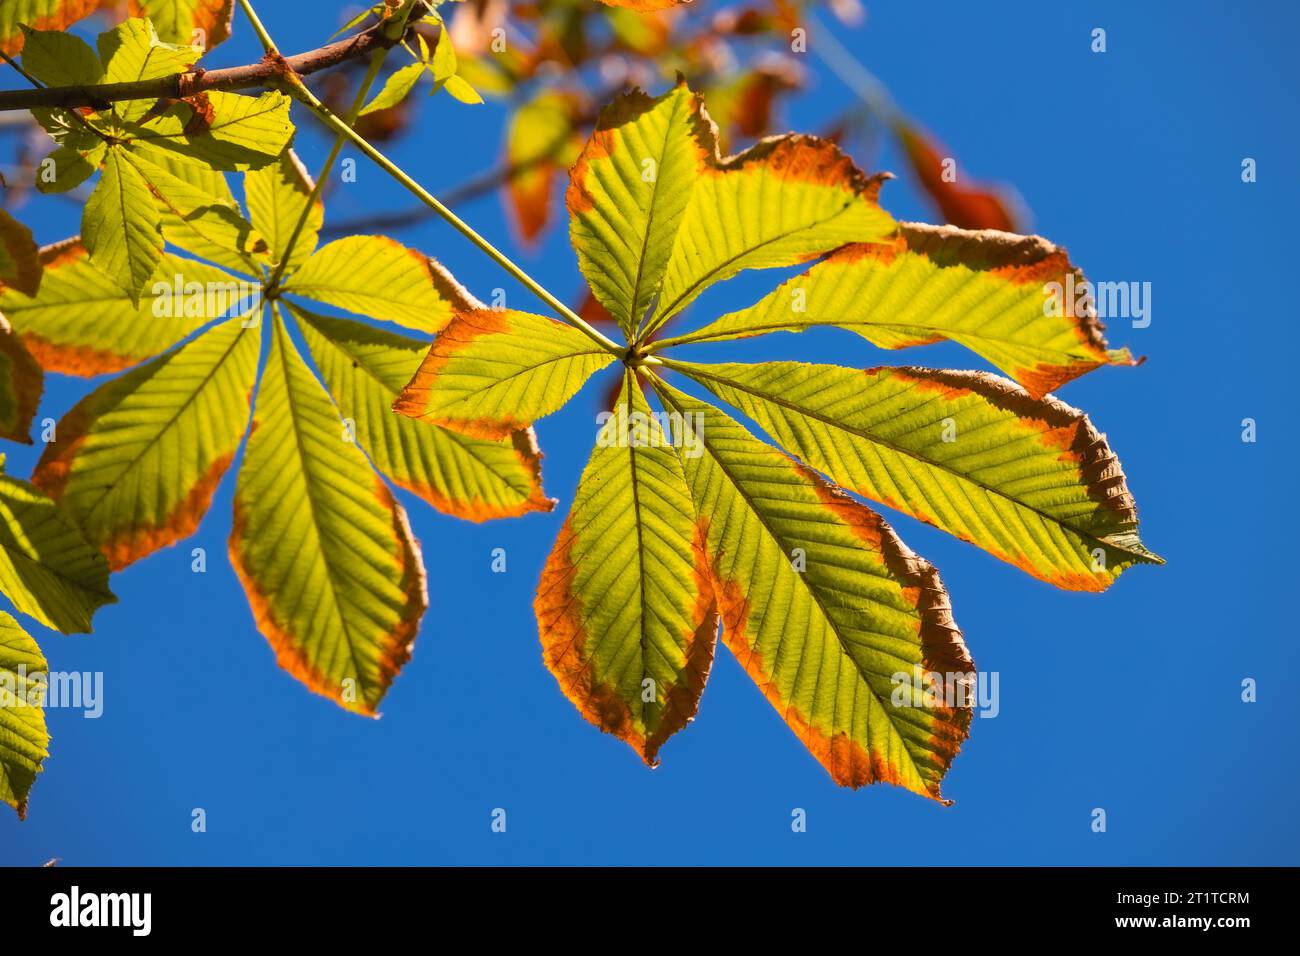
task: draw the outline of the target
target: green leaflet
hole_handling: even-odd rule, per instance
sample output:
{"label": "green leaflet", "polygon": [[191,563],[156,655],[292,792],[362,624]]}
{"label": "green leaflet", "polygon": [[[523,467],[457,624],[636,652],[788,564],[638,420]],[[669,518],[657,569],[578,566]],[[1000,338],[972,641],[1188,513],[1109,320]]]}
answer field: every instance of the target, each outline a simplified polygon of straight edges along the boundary
{"label": "green leaflet", "polygon": [[390,239],[380,236],[351,236],[330,243],[314,252],[284,284],[284,292],[303,296],[379,320],[392,322],[425,332],[438,331],[450,318],[453,307],[467,305],[466,294],[429,258]]}
{"label": "green leaflet", "polygon": [[[164,253],[137,306],[112,280],[90,264],[86,250],[75,238],[41,250],[44,270],[40,294],[34,298],[7,288],[0,291],[0,312],[7,316],[24,345],[46,370],[87,377],[120,370],[161,353],[222,314],[221,301],[235,307],[241,298],[241,283],[216,268]],[[207,310],[207,295],[185,297],[186,286],[212,292],[213,310]],[[202,309],[186,308],[202,303]]]}
{"label": "green leaflet", "polygon": [[440,334],[393,408],[402,414],[456,430],[475,437],[504,438],[562,407],[595,372],[611,363],[613,356],[577,330],[542,316],[508,310],[482,309],[460,312]]}
{"label": "green leaflet", "polygon": [[361,111],[362,116],[383,109],[391,108],[405,99],[426,71],[425,63],[415,62],[401,67],[389,75],[382,88]]}
{"label": "green leaflet", "polygon": [[[188,71],[201,54],[192,47],[171,44],[160,39],[153,25],[146,19],[130,18],[98,37],[99,56],[104,66],[103,83],[121,83],[152,79]],[[113,114],[126,121],[136,120],[145,115],[154,104],[148,100],[125,100],[113,104]]]}
{"label": "green leaflet", "polygon": [[1009,381],[983,373],[901,368],[854,369],[791,362],[707,365],[672,362],[670,367],[680,370],[753,419],[781,445],[847,488],[937,526],[1050,583],[1071,590],[1104,591],[1128,566],[1159,561],[1138,540],[1136,509],[1118,461],[1105,440],[1082,413],[1054,399],[1035,399]]}
{"label": "green leaflet", "polygon": [[84,207],[81,228],[83,241],[93,263],[124,290],[133,303],[138,304],[144,288],[155,271],[162,255],[161,215],[146,182],[137,169],[124,156],[121,148],[110,148],[105,159],[101,181]]}
{"label": "green leaflet", "polygon": [[216,170],[239,171],[260,168],[276,160],[293,137],[293,128],[289,116],[290,99],[277,91],[268,91],[256,97],[211,91],[200,95],[195,103],[179,103],[171,106],[158,116],[126,124],[126,140],[133,144],[147,144],[169,152],[181,161],[205,165]]}
{"label": "green leaflet", "polygon": [[220,265],[250,274],[260,272],[259,260],[269,251],[267,243],[242,216],[233,200],[208,192],[209,184],[195,175],[183,178],[164,166],[156,163],[140,153],[124,152],[123,156],[140,174],[160,203],[163,235],[168,242]]}
{"label": "green leaflet", "polygon": [[346,421],[354,423],[357,442],[382,474],[443,512],[474,521],[516,516],[535,510],[550,511],[555,502],[543,495],[540,478],[540,457],[531,430],[495,440],[477,438],[392,413],[392,404],[419,365],[426,348],[425,343],[351,321],[320,316],[289,306],[299,323],[314,361]]}
{"label": "green leaflet", "polygon": [[352,440],[328,394],[314,378],[290,340],[282,320],[276,318],[269,357],[255,405],[253,429],[238,476],[230,556],[250,600],[258,627],[274,647],[279,664],[309,687],[354,711],[371,715],[409,654],[428,599],[418,545],[410,532],[404,512]]}
{"label": "green leaflet", "polygon": [[694,717],[712,661],[718,621],[701,523],[697,520],[682,466],[629,369],[615,413],[606,420],[579,485],[573,505],[543,571],[534,602],[546,663],[565,693],[591,723],[625,741],[652,767],[662,743]]}
{"label": "green leaflet", "polygon": [[23,32],[25,38],[22,61],[26,71],[47,86],[82,85],[94,85],[104,81],[104,68],[94,50],[80,38],[64,32],[51,30],[36,30],[24,25]]}
{"label": "green leaflet", "polygon": [[10,615],[0,612],[0,801],[14,808],[20,820],[25,817],[29,792],[48,754],[49,735],[44,721],[42,685],[34,678],[47,673],[47,664],[37,644]]}
{"label": "green leaflet", "polygon": [[839,784],[855,787],[883,780],[941,800],[939,783],[968,732],[970,708],[898,706],[893,699],[899,673],[971,674],[974,668],[952,616],[946,592],[934,569],[907,549],[880,517],[753,436],[722,412],[661,383],[656,388],[668,408],[686,417],[702,445],[703,454],[682,456],[686,480],[706,530],[706,544],[724,624],[723,640],[804,744]]}
{"label": "green leaflet", "polygon": [[50,498],[26,482],[0,474],[0,591],[22,612],[63,633],[90,632],[92,615],[99,606],[117,601],[108,587],[109,568],[103,556],[90,547],[67,515]]}
{"label": "green leaflet", "polygon": [[58,145],[42,163],[36,177],[36,188],[44,194],[58,194],[72,190],[90,178],[98,169],[107,151],[107,145],[100,139],[84,148],[75,148],[70,145]]}
{"label": "green leaflet", "polygon": [[254,311],[249,328],[242,317],[229,320],[175,350],[101,386],[80,401],[59,424],[56,440],[48,445],[33,474],[33,482],[63,505],[89,540],[107,556],[111,568],[116,571],[196,531],[220,479],[229,466],[246,429],[260,343],[258,315]]}
{"label": "green leaflet", "polygon": [[[294,152],[287,148],[276,162],[246,174],[244,178],[245,200],[251,221],[269,243],[271,258],[277,262],[281,260],[313,187],[313,181]],[[289,267],[295,268],[303,263],[316,247],[317,237],[323,221],[323,204],[317,196],[305,221],[303,229],[290,254]]]}

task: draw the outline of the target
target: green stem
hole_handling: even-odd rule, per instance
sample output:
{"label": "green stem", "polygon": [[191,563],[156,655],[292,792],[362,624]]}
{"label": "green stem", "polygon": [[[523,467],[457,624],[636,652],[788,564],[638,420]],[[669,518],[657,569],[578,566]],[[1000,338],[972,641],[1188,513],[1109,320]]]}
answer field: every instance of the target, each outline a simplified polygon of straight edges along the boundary
{"label": "green stem", "polygon": [[[461,234],[560,316],[566,322],[581,331],[603,348],[621,358],[627,350],[589,324],[476,231],[322,103],[291,71],[284,79],[288,92],[311,110],[324,125],[351,144],[446,221]],[[274,43],[253,10],[249,0],[238,0],[267,52],[273,55],[277,53]]]}

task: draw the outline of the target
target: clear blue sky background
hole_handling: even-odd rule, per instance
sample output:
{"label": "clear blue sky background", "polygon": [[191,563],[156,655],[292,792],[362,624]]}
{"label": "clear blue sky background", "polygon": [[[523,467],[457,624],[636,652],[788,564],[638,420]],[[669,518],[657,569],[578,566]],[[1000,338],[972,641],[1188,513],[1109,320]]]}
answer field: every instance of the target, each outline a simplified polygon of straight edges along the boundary
{"label": "clear blue sky background", "polygon": [[[483,526],[457,522],[402,494],[428,563],[431,604],[412,661],[391,689],[379,721],[360,719],[309,693],[277,668],[225,558],[233,482],[228,475],[197,535],[114,578],[121,603],[98,613],[94,636],[64,637],[35,629],[53,668],[105,673],[105,715],[93,721],[67,710],[49,714],[53,753],[34,789],[27,822],[0,813],[0,863],[139,864],[823,864],[1296,864],[1300,859],[1294,809],[1297,643],[1289,606],[1294,592],[1296,432],[1291,230],[1300,218],[1296,181],[1297,8],[1291,3],[874,4],[868,28],[837,33],[891,88],[901,106],[943,137],[968,175],[1012,181],[1033,210],[1035,230],[1065,245],[1093,279],[1151,281],[1153,324],[1141,331],[1113,322],[1110,339],[1150,358],[1140,369],[1104,369],[1061,390],[1111,436],[1139,500],[1145,541],[1170,562],[1130,571],[1104,596],[1062,593],[934,530],[892,515],[906,541],[940,567],[978,666],[1001,674],[1001,715],[977,722],[945,785],[951,809],[889,787],[838,790],[721,647],[696,723],[665,747],[662,767],[649,772],[625,746],[583,722],[542,665],[530,600],[592,441],[604,378],[539,428],[555,513]],[[499,153],[499,106],[466,109],[441,96],[426,108],[423,128],[394,149],[397,160],[437,191],[488,167]],[[886,354],[843,332],[746,342],[731,355],[877,364],[980,365],[972,355],[946,346]],[[494,196],[462,210],[490,239],[516,251],[543,282],[567,298],[580,287],[574,257],[562,230],[535,251],[516,250]],[[519,308],[536,305],[445,226],[431,222],[400,237],[441,259],[481,297],[501,285]],[[335,28],[327,9],[278,0],[259,5],[285,49],[310,48]],[[849,93],[810,58],[811,86],[784,125],[815,131],[849,102]],[[360,181],[335,192],[331,216],[409,205],[403,193],[360,159]],[[37,238],[49,242],[75,230],[76,211],[45,201]],[[86,390],[85,382],[53,378],[41,414],[60,415]],[[884,204],[904,218],[929,214],[906,180],[886,186]],[[241,22],[216,61],[231,64],[257,55]],[[306,119],[297,145],[314,169],[326,145]],[[10,473],[28,474],[37,452],[8,446]],[[756,298],[766,284],[737,282],[732,305]],[[192,545],[208,549],[208,574],[190,572]],[[490,551],[508,549],[509,573],[490,573]],[[1091,28],[1108,30],[1108,53],[1089,52]],[[1258,679],[1259,703],[1240,702],[1242,678]],[[1239,440],[1243,417],[1259,420],[1258,444]],[[1240,161],[1258,159],[1259,183],[1241,183]],[[508,833],[489,831],[494,807],[508,810]],[[1094,807],[1108,811],[1108,833],[1090,832]],[[791,833],[793,807],[807,809],[808,832]],[[190,832],[192,808],[207,810],[207,833]],[[697,322],[725,300],[714,294],[693,310]]]}

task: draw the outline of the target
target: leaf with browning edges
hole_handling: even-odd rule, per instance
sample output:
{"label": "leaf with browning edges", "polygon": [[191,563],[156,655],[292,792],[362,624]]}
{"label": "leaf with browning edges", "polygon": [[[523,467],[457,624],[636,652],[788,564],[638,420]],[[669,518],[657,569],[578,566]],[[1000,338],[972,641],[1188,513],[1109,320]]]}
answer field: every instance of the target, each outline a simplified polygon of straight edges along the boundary
{"label": "leaf with browning edges", "polygon": [[[1097,320],[1076,307],[1068,289],[1083,289],[1084,277],[1070,262],[1064,250],[1040,238],[904,223],[891,243],[847,246],[787,282],[752,307],[726,315],[700,329],[669,340],[663,345],[734,339],[776,331],[798,331],[826,325],[849,329],[881,348],[895,349],[949,339],[970,348],[1024,385],[1036,397],[1102,365],[1137,365],[1127,349],[1110,350]],[[1054,314],[1051,308],[1052,294],[1072,299]]]}
{"label": "leaf with browning edges", "polygon": [[14,57],[23,51],[26,38],[23,26],[35,30],[62,31],[72,24],[94,12],[100,6],[101,0],[4,0],[0,5],[0,51]]}
{"label": "leaf with browning edges", "polygon": [[614,357],[577,330],[545,317],[511,310],[482,309],[457,313],[451,323],[441,332],[393,408],[402,414],[481,438],[504,438],[562,407],[596,371],[608,365]]}
{"label": "leaf with browning edges", "polygon": [[48,666],[37,644],[10,615],[0,611],[0,801],[14,808],[20,820],[25,818],[29,792],[48,754],[49,737],[44,718],[44,687],[37,678],[47,674]]}
{"label": "leaf with browning edges", "polygon": [[633,373],[628,369],[618,406],[602,427],[568,515],[544,569],[534,602],[546,663],[565,693],[589,722],[627,742],[651,767],[663,742],[694,718],[712,662],[718,619],[702,532],[679,459],[647,404]]}
{"label": "leaf with browning edges", "polygon": [[165,355],[101,386],[83,399],[57,424],[56,440],[48,445],[32,476],[35,484],[62,504],[92,543],[104,553],[114,571],[194,533],[246,430],[260,344],[258,323],[247,329],[243,318],[234,318]]}
{"label": "leaf with browning edges", "polygon": [[204,51],[212,49],[230,36],[234,0],[130,0],[128,8],[131,16],[146,16],[152,21],[162,39],[171,43],[196,45]]}
{"label": "leaf with browning edges", "polygon": [[354,443],[349,442],[337,409],[304,363],[277,316],[268,360],[255,405],[254,424],[237,482],[230,554],[260,629],[275,650],[279,664],[313,690],[356,712],[372,714],[398,671],[408,659],[427,600],[421,556],[402,509]]}

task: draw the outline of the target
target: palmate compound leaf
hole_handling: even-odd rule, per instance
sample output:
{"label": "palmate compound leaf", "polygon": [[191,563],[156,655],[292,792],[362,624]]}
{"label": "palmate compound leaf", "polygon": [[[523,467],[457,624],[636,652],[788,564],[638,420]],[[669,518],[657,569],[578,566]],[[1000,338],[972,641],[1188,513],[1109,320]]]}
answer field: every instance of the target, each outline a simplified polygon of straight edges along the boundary
{"label": "palmate compound leaf", "polygon": [[1069,590],[1102,591],[1132,564],[1159,562],[1138,540],[1136,508],[1117,458],[1083,413],[1053,398],[1035,399],[1014,383],[988,373],[902,368],[855,369],[793,362],[704,365],[669,361],[669,367],[682,372],[755,421],[782,446],[844,487],[942,528],[1041,579]]}
{"label": "palmate compound leaf", "polygon": [[37,644],[10,615],[0,611],[0,801],[14,808],[20,820],[25,817],[29,792],[48,754],[49,737],[44,718],[42,685],[36,677],[47,674],[47,664]]}
{"label": "palmate compound leaf", "polygon": [[547,666],[587,720],[627,742],[652,767],[664,741],[694,717],[713,658],[718,618],[704,545],[704,530],[695,513],[680,460],[648,406],[633,373],[627,369],[618,407],[602,428],[567,517],[542,574],[534,603]]}
{"label": "palmate compound leaf", "polygon": [[716,130],[699,97],[682,84],[655,100],[638,91],[620,97],[602,112],[597,128],[572,170],[566,201],[571,217],[571,240],[593,292],[629,336],[643,325],[648,333],[663,325],[707,287],[743,270],[796,264],[848,243],[883,239],[894,231],[894,221],[875,204],[880,179],[867,180],[833,144],[804,136],[774,136],[727,160],[719,156]]}
{"label": "palmate compound leaf", "polygon": [[[57,492],[115,566],[121,567],[177,540],[195,528],[244,431],[260,332],[235,318],[190,338],[216,319],[256,307],[262,282],[235,278],[219,269],[166,253],[138,308],[86,260],[85,250],[74,240],[46,250],[46,282],[36,298],[0,289],[0,307],[15,312],[25,340],[50,368],[88,376],[118,370],[171,349],[165,356],[99,388],[60,422],[37,477]],[[305,600],[319,584],[321,564],[261,550],[257,534],[279,517],[243,494],[234,557],[259,623],[291,671],[351,709],[372,713],[402,659],[426,600],[418,553],[394,502],[371,465],[447,513],[478,520],[552,508],[540,487],[540,458],[531,429],[513,432],[499,440],[480,440],[394,416],[387,408],[419,365],[426,345],[347,320],[315,316],[294,302],[317,367],[344,410],[343,418],[308,372],[312,392],[299,374],[305,367],[296,352],[269,375],[292,373],[293,388],[281,387],[306,411],[297,418],[319,423],[326,408],[334,421],[327,433],[343,447],[344,472],[371,489],[373,504],[332,500],[339,517],[314,532],[327,546],[329,580],[340,596],[336,613]],[[254,229],[268,238],[269,259],[279,258],[310,189],[304,177],[253,173],[246,180]],[[385,239],[381,250],[421,279],[409,292],[424,304],[428,325],[456,309],[482,306],[436,264]],[[373,585],[384,569],[350,559],[347,522],[357,518],[360,535],[373,537],[376,511],[402,554],[396,597]],[[220,204],[234,204],[223,179],[201,166],[180,164],[156,150],[141,155]],[[299,509],[305,502],[294,495],[336,479],[318,453],[309,474],[268,471],[294,487],[275,490],[274,503]],[[239,487],[257,489],[258,462],[286,443],[262,439],[246,457]],[[357,647],[356,674],[339,664],[339,637],[345,630]],[[376,602],[399,606],[410,615],[374,625]],[[310,219],[298,245],[311,253],[319,220]],[[274,387],[257,420],[284,424],[269,411]],[[314,436],[294,433],[306,447]]]}
{"label": "palmate compound leaf", "polygon": [[723,316],[697,330],[663,341],[660,346],[735,339],[777,331],[797,332],[821,325],[849,329],[880,348],[895,349],[948,339],[965,346],[997,366],[1038,397],[1091,370],[1107,364],[1136,365],[1128,350],[1109,350],[1101,326],[1078,298],[1085,288],[1083,276],[1062,249],[1038,237],[904,223],[890,242],[846,246],[782,285],[752,307]]}
{"label": "palmate compound leaf", "polygon": [[62,420],[32,475],[34,483],[61,503],[76,521],[87,538],[106,555],[114,571],[193,533],[210,505],[212,494],[232,460],[247,427],[259,351],[260,333],[257,311],[248,318],[231,318],[178,348],[103,385],[81,400]]}
{"label": "palmate compound leaf", "polygon": [[229,555],[253,607],[259,628],[272,644],[281,665],[310,688],[351,710],[371,715],[401,666],[408,660],[427,598],[422,559],[404,512],[352,439],[329,395],[312,374],[291,341],[283,321],[276,316],[270,352],[255,404],[253,429],[238,476]]}
{"label": "palmate compound leaf", "polygon": [[[74,238],[41,249],[44,274],[39,294],[34,298],[9,287],[0,288],[0,308],[24,346],[46,371],[82,376],[93,376],[122,370],[165,351],[225,311],[219,306],[187,314],[187,304],[205,301],[207,293],[234,306],[245,291],[237,279],[211,266],[164,253],[137,307],[127,294],[89,262],[88,253],[79,240]],[[185,295],[186,286],[204,290],[197,298]]]}
{"label": "palmate compound leaf", "polygon": [[[950,337],[1017,371],[1039,391],[1104,363],[1133,364],[1126,353],[1109,351],[1092,320],[1043,323],[1043,290],[1027,284],[1079,276],[1062,251],[1038,239],[895,223],[874,204],[881,177],[866,179],[832,146],[807,137],[775,137],[732,159],[692,166],[706,122],[702,106],[682,86],[655,100],[636,93],[610,106],[574,170],[569,195],[571,235],[585,278],[631,340],[622,362],[649,381],[689,442],[676,446],[723,621],[723,639],[833,779],[850,787],[885,779],[939,799],[939,783],[970,728],[973,668],[935,569],[907,549],[878,515],[817,474],[810,463],[864,492],[996,550],[1033,573],[1064,586],[1101,589],[1130,563],[1158,560],[1138,543],[1133,505],[1112,452],[1081,413],[990,375],[901,370],[799,372],[792,362],[760,367],[686,365],[659,354],[675,344],[768,331],[758,320],[657,341],[651,335],[704,287],[742,270],[829,256],[789,285],[872,259],[885,269],[906,261],[909,277],[882,293],[851,288],[821,298],[822,324],[844,324],[888,348]],[[586,717],[652,756],[666,734],[648,722],[633,680],[648,654],[626,635],[646,606],[689,620],[689,580],[681,575],[659,603],[609,602],[607,591],[631,594],[622,548],[640,523],[607,503],[634,483],[609,462],[640,460],[642,449],[613,456],[600,441],[535,600],[547,664]],[[485,311],[454,318],[394,408],[472,434],[500,433],[558,409],[592,373],[615,357],[541,316]],[[685,372],[739,406],[808,464],[760,442],[726,414],[667,385],[664,371]],[[965,439],[960,449],[935,448],[931,426],[941,410]],[[641,537],[638,558],[684,555],[681,528],[669,544]],[[788,308],[770,326],[800,328],[799,310]],[[1099,544],[1103,569],[1082,563],[1088,542]],[[946,302],[969,283],[981,284],[954,310]],[[764,382],[793,368],[775,389]],[[601,439],[621,434],[607,422]]]}

